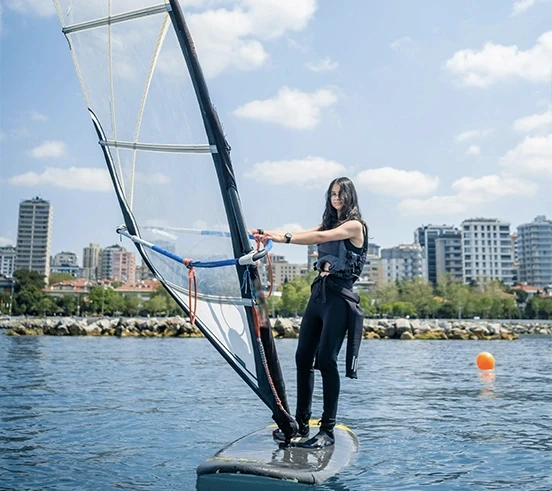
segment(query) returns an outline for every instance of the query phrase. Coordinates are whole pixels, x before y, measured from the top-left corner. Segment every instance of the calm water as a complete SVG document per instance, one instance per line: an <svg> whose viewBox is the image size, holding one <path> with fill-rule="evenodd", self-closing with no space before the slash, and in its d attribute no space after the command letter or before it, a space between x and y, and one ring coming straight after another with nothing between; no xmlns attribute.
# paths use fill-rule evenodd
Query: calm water
<svg viewBox="0 0 552 491"><path fill-rule="evenodd" d="M123 490L193 490L196 486L196 467L226 444L271 422L269 412L204 339L129 339L73 337L11 337L0 335L0 489L31 490ZM514 342L440 341L364 341L358 381L344 380L339 414L342 421L356 430L362 449L355 462L319 490L480 490L485 489L552 490L552 337L526 337ZM294 400L293 359L295 340L281 340L278 345L293 406ZM475 365L475 356L481 351L492 351L498 363L494 376L480 374ZM314 402L320 412L321 402L319 397Z"/></svg>

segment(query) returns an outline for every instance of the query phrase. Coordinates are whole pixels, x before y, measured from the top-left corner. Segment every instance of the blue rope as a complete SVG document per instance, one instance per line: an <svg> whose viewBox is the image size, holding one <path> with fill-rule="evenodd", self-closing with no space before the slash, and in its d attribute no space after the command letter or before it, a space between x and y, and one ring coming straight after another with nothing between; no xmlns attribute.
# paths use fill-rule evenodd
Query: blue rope
<svg viewBox="0 0 552 491"><path fill-rule="evenodd" d="M189 264L190 267L207 268L213 268L230 266L234 266L238 264L238 259L222 259L224 260L204 261L196 261L192 260ZM151 249L163 255L180 263L184 263L184 258L172 252L152 244ZM202 235L224 235L229 234L224 232L206 231L202 231ZM269 241L265 248L269 252L272 247L272 241ZM252 234L248 237L253 238Z"/></svg>

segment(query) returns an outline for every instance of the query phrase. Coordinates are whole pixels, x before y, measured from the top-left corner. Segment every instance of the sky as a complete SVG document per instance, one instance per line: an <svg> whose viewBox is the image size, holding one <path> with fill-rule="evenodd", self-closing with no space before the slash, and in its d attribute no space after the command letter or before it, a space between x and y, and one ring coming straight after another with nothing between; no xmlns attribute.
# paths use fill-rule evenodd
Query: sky
<svg viewBox="0 0 552 491"><path fill-rule="evenodd" d="M333 178L346 175L356 184L363 217L369 226L371 241L385 248L412 241L415 228L429 224L460 225L463 220L476 217L496 218L510 222L512 229L541 215L552 215L552 0L448 0L327 1L318 0L181 0L213 100L232 149L232 159L248 227L293 231L320 224L326 188ZM92 242L106 247L119 241L115 228L123 221L78 83L68 46L52 3L45 0L5 0L0 5L0 245L16 244L18 203L37 195L51 202L54 212L51 253L73 251L82 262L82 249ZM274 250L292 262L306 262L306 247L277 245Z"/></svg>

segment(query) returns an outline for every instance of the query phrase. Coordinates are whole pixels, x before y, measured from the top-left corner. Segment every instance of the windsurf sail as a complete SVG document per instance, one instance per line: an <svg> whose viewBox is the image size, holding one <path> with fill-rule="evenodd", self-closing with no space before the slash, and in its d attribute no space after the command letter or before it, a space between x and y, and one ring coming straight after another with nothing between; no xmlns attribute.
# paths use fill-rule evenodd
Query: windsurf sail
<svg viewBox="0 0 552 491"><path fill-rule="evenodd" d="M124 223L117 231L132 240L144 261L186 313L195 318L195 324L232 367L272 411L274 420L287 435L295 422L289 413L284 384L255 261L267 252L256 250L246 229L228 144L211 101L190 33L177 0L164 0L152 6L149 0L54 0L63 31L68 41L79 81L122 212ZM192 284L189 272L192 267L196 273Z"/></svg>

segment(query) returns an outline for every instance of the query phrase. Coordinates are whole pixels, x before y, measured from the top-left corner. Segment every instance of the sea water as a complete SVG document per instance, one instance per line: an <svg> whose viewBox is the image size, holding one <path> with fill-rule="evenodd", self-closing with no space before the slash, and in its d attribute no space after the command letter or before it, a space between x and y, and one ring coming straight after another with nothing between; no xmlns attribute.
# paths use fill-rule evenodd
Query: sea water
<svg viewBox="0 0 552 491"><path fill-rule="evenodd" d="M205 339L145 339L105 337L11 337L0 334L0 490L195 490L197 466L225 445L270 423L270 412ZM362 447L354 462L317 490L552 490L552 337L532 337L511 341L412 341L372 340L363 342L358 380L343 379L338 418L357 433ZM294 362L295 340L277 340L292 408L295 400ZM496 359L495 372L480 372L474 361L480 351L490 351ZM321 387L317 376L313 417L321 414Z"/></svg>

